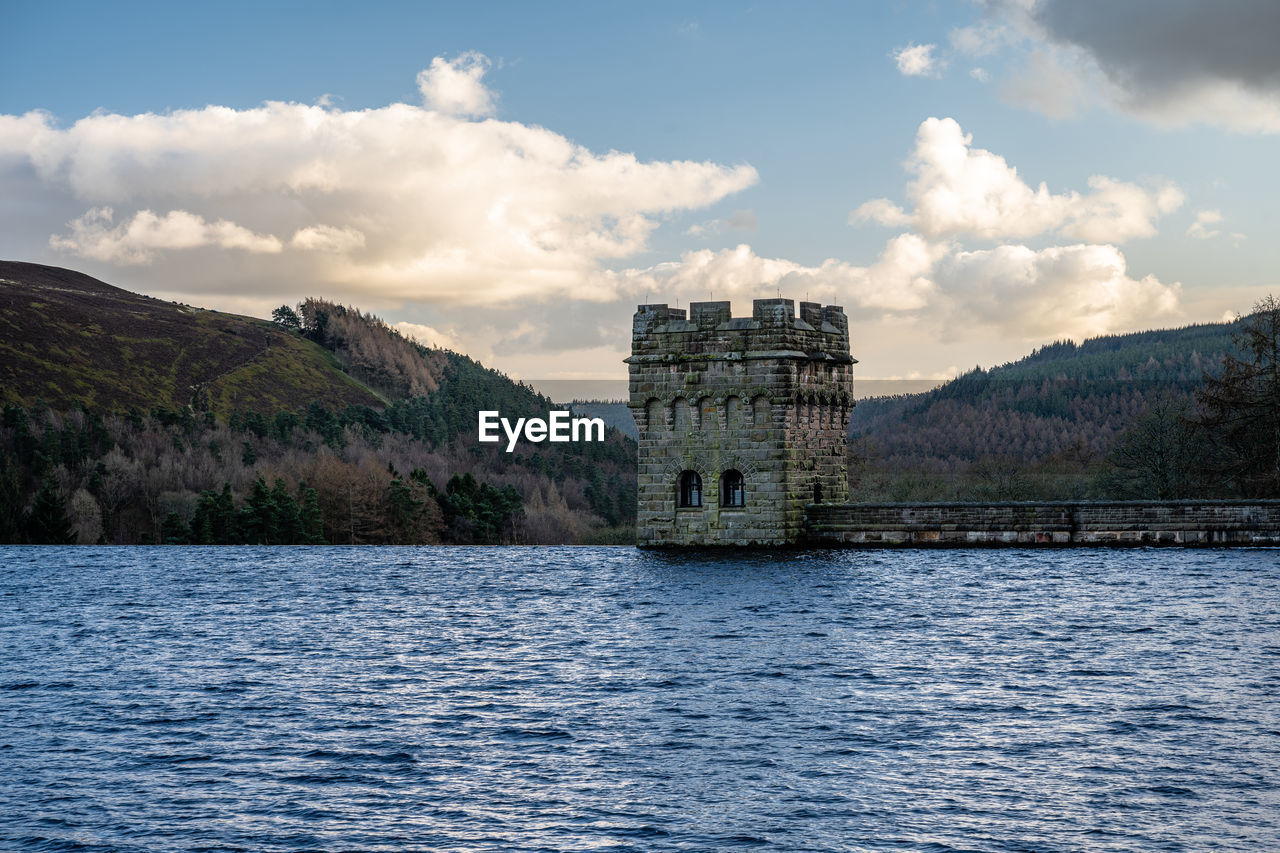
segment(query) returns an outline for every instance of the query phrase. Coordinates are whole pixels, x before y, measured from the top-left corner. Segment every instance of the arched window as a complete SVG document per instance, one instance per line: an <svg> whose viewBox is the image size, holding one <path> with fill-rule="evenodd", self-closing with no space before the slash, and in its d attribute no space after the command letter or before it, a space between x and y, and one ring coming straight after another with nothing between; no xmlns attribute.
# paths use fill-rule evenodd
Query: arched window
<svg viewBox="0 0 1280 853"><path fill-rule="evenodd" d="M660 400L653 398L648 401L646 405L646 429L650 431L657 432L666 430L666 409Z"/></svg>
<svg viewBox="0 0 1280 853"><path fill-rule="evenodd" d="M722 507L745 507L745 485L743 475L739 471L731 469L722 474L720 481L720 502Z"/></svg>
<svg viewBox="0 0 1280 853"><path fill-rule="evenodd" d="M742 423L742 401L740 397L736 396L731 396L726 399L725 404L726 427L730 429L741 427Z"/></svg>
<svg viewBox="0 0 1280 853"><path fill-rule="evenodd" d="M702 483L699 474L690 470L684 470L679 477L679 497L678 506L684 508L702 507Z"/></svg>
<svg viewBox="0 0 1280 853"><path fill-rule="evenodd" d="M713 398L705 396L698 400L697 407L698 427L703 430L708 430L718 426L718 416Z"/></svg>
<svg viewBox="0 0 1280 853"><path fill-rule="evenodd" d="M771 419L771 403L769 399L763 395L754 398L752 402L753 426L757 429L767 428L772 426Z"/></svg>
<svg viewBox="0 0 1280 853"><path fill-rule="evenodd" d="M677 397L672 404L672 416L673 428L678 432L686 431L691 429L691 413L689 401L682 397Z"/></svg>

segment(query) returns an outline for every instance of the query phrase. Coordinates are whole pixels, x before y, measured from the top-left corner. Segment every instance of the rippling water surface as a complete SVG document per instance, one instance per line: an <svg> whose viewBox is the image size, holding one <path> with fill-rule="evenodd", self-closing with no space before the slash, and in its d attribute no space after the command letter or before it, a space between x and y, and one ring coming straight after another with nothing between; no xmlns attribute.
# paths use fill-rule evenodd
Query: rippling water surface
<svg viewBox="0 0 1280 853"><path fill-rule="evenodd" d="M624 548L572 549L10 549L0 550L0 846L41 850L1008 850L1280 850L1280 553L1273 551L930 551L670 555Z"/></svg>

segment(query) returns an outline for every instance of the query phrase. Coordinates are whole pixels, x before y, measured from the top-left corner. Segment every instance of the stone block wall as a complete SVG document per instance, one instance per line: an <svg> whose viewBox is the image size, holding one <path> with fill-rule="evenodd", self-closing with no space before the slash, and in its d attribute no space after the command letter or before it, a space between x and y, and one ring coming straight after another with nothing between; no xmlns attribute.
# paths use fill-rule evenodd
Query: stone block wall
<svg viewBox="0 0 1280 853"><path fill-rule="evenodd" d="M634 318L629 402L639 430L637 532L639 545L715 545L792 544L801 536L806 504L848 499L845 440L852 397L852 366L847 319L840 307L801 302L798 318L791 299L756 299L751 318L732 318L729 302L692 303L688 312L661 304L639 306ZM704 489L701 507L679 507L679 479L685 470L697 473ZM733 471L741 473L745 486L744 507L721 506L720 478Z"/></svg>
<svg viewBox="0 0 1280 853"><path fill-rule="evenodd" d="M1078 502L1018 502L987 504L949 503L923 504L853 504L808 506L804 539L806 544L863 547L909 546L916 547L1142 545L1280 545L1280 501L1178 501L1156 502L1122 501Z"/></svg>

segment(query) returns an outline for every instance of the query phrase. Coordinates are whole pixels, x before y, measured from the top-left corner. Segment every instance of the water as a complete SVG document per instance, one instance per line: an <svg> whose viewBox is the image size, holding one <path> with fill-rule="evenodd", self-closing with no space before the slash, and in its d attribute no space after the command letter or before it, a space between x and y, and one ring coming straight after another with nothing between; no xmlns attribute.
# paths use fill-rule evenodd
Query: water
<svg viewBox="0 0 1280 853"><path fill-rule="evenodd" d="M1280 551L930 551L664 555L626 549L11 549L0 551L0 847L37 850L985 850L1280 850Z"/></svg>

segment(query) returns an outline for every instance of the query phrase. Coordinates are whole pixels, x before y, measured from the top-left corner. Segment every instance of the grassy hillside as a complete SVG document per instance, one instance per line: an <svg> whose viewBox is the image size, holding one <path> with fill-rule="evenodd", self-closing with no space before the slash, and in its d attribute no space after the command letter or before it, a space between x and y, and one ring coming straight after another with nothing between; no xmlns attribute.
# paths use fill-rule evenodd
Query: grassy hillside
<svg viewBox="0 0 1280 853"><path fill-rule="evenodd" d="M102 411L161 408L211 411L224 416L234 410L267 412L304 407L314 399L332 406L384 404L385 398L343 372L335 356L308 340L283 333L267 321L180 305L131 293L71 270L19 262L0 262L0 402L30 405L40 399L57 410L85 406Z"/></svg>

